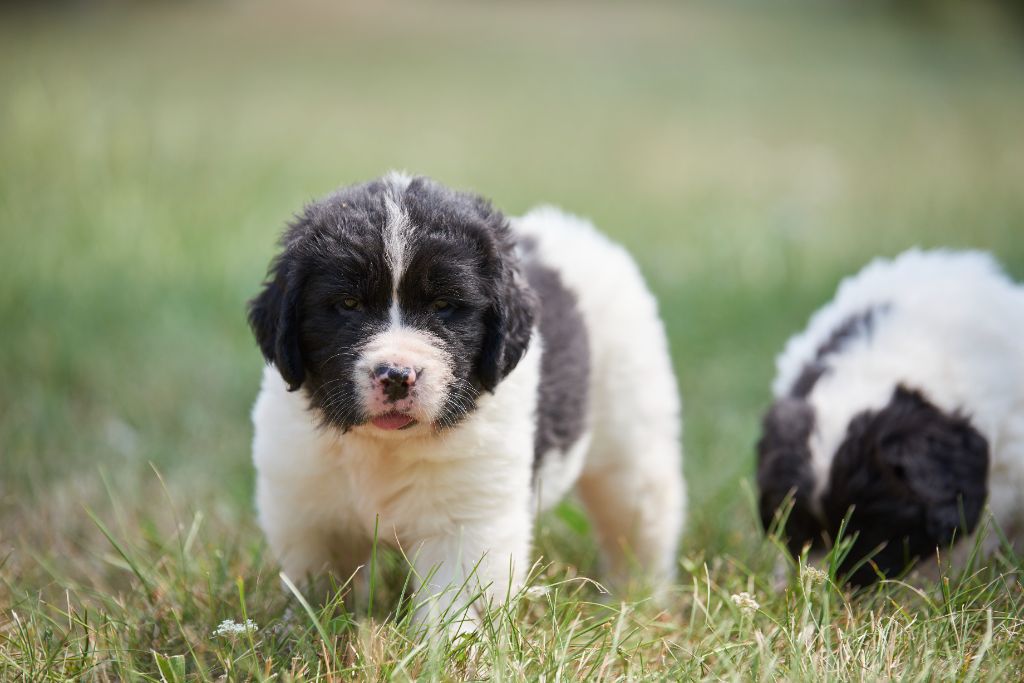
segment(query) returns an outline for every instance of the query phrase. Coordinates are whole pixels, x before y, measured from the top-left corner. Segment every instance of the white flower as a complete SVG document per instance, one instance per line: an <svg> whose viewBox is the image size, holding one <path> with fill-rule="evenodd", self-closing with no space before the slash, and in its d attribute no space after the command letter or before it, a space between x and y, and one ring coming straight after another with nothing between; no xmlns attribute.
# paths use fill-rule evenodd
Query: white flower
<svg viewBox="0 0 1024 683"><path fill-rule="evenodd" d="M229 619L221 622L213 633L213 636L234 636L247 632L254 632L258 631L258 626L253 620L248 619L243 623L237 623Z"/></svg>
<svg viewBox="0 0 1024 683"><path fill-rule="evenodd" d="M824 583L827 579L827 574L823 571L817 568L809 566L803 566L803 576L808 580L811 585L816 585Z"/></svg>
<svg viewBox="0 0 1024 683"><path fill-rule="evenodd" d="M525 590L525 596L527 599L534 600L542 598L547 595L550 589L548 586L531 586Z"/></svg>
<svg viewBox="0 0 1024 683"><path fill-rule="evenodd" d="M734 604L740 608L745 614L751 614L761 608L760 605L750 593L746 592L740 592L742 593L732 595L731 598Z"/></svg>

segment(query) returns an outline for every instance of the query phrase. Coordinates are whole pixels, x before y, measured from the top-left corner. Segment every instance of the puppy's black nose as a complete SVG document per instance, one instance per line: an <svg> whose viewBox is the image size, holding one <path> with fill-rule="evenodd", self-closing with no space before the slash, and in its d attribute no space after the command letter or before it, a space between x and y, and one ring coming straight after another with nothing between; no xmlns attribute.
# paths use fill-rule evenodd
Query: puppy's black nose
<svg viewBox="0 0 1024 683"><path fill-rule="evenodd" d="M381 364L374 369L375 378L388 401L393 402L406 398L410 389L416 382L416 371L410 367Z"/></svg>

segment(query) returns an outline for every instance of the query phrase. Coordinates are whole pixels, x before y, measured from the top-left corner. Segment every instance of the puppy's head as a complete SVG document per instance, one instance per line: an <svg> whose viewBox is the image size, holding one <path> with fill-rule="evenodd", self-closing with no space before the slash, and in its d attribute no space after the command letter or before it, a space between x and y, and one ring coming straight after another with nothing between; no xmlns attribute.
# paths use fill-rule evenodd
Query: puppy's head
<svg viewBox="0 0 1024 683"><path fill-rule="evenodd" d="M778 503L790 491L795 491L794 508L785 530L790 549L796 552L806 544L836 538L845 517L849 516L845 535L855 539L839 570L853 585L871 584L879 575L895 576L916 560L974 531L987 495L988 443L964 415L944 413L918 392L898 386L884 409L864 411L851 420L843 440L832 459L826 486L819 485L810 466L810 451L803 433L794 437L791 444L804 444L802 449L793 446L780 458L785 467L763 453L759 457L759 471L800 472L800 476L759 477L763 520L770 523ZM819 499L800 493L822 489ZM770 411L765 430L777 420Z"/></svg>
<svg viewBox="0 0 1024 683"><path fill-rule="evenodd" d="M265 358L275 366L292 391L303 388L324 423L344 431L355 429L372 436L395 438L453 426L474 409L481 392L491 391L513 370L527 349L535 313L535 301L521 274L507 220L482 198L452 191L426 179L392 175L380 180L348 188L311 205L288 227L261 293L249 303L249 321Z"/></svg>

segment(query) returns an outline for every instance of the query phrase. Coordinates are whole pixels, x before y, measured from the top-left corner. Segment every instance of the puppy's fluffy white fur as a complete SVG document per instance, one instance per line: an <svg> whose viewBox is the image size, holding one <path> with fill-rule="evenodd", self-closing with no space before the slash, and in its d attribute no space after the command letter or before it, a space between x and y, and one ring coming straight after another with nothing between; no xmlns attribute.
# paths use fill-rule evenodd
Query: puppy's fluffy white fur
<svg viewBox="0 0 1024 683"><path fill-rule="evenodd" d="M345 433L321 425L302 392L290 392L275 367L267 366L253 414L258 514L272 549L288 576L297 580L331 569L345 578L367 562L375 529L380 543L398 547L411 560L419 585L417 619L437 620L449 609L462 607L476 588L497 602L518 590L529 567L534 513L549 508L575 485L603 546L611 579L624 580L638 565L655 584L665 585L674 575L676 544L684 521L685 495L681 469L680 404L666 338L654 300L631 257L584 221L551 208L540 208L510 223L515 235L535 240L540 260L556 270L577 299L591 343L591 381L585 433L566 454L542 459L536 486L531 483L541 351L545 342L536 329L526 354L515 369L455 427L439 433L375 435L359 428Z"/></svg>

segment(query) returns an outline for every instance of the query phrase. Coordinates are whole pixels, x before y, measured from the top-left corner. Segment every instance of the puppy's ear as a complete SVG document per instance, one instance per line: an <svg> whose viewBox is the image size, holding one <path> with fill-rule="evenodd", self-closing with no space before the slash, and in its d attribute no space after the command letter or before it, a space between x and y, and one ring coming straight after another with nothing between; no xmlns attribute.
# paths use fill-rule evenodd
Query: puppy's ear
<svg viewBox="0 0 1024 683"><path fill-rule="evenodd" d="M972 532L978 523L987 495L989 453L988 442L963 415L946 413L931 403L919 392L900 386L895 389L888 405L877 411L866 411L852 421L848 433L833 462L830 483L830 519L836 525L851 504L854 508L852 526L860 529L864 546L880 541L900 541L916 556L929 553ZM900 570L906 558L893 550L890 558L893 570Z"/></svg>
<svg viewBox="0 0 1024 683"><path fill-rule="evenodd" d="M526 352L530 339L537 308L536 297L517 268L507 264L491 305L487 310L484 317L485 331L478 368L478 374L483 390L493 392L499 382L513 370Z"/></svg>
<svg viewBox="0 0 1024 683"><path fill-rule="evenodd" d="M793 505L786 519L784 532L787 546L794 555L799 555L804 545L815 542L821 531L821 525L812 511L812 498L815 485L808 440L814 428L815 418L813 410L807 402L792 398L782 398L775 402L763 418L762 434L757 446L757 481L759 492L759 511L764 531L769 532L787 501L792 500Z"/></svg>
<svg viewBox="0 0 1024 683"><path fill-rule="evenodd" d="M895 424L882 443L880 453L887 470L904 484L924 506L925 529L930 539L937 545L945 545L973 531L979 520L987 495L987 479L989 460L989 446L984 436L973 427L969 419L959 414L946 414L930 403L919 393L900 387L894 392L891 406L900 406L904 420L912 425L914 431L908 432Z"/></svg>
<svg viewBox="0 0 1024 683"><path fill-rule="evenodd" d="M260 294L248 303L248 319L262 353L268 363L274 364L292 392L301 386L305 374L298 339L298 310L302 284L296 263L285 253L278 257L271 266L270 274Z"/></svg>

